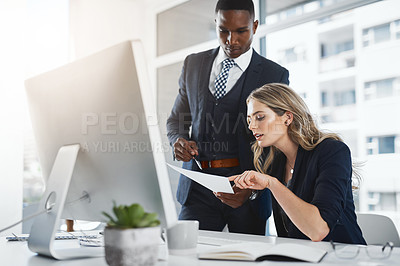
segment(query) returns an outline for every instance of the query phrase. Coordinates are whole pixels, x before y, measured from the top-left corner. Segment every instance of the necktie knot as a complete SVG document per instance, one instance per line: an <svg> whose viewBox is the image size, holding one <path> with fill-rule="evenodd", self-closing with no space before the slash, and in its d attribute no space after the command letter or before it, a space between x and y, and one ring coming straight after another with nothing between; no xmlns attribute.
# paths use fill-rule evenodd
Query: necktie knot
<svg viewBox="0 0 400 266"><path fill-rule="evenodd" d="M227 58L222 62L223 64L223 69L228 69L232 68L235 64L235 61L233 59Z"/></svg>
<svg viewBox="0 0 400 266"><path fill-rule="evenodd" d="M215 87L216 91L215 91L214 95L217 100L223 97L226 93L226 85L229 73L229 71L235 64L234 60L229 58L227 58L222 61L222 67L221 72L217 77L215 81Z"/></svg>

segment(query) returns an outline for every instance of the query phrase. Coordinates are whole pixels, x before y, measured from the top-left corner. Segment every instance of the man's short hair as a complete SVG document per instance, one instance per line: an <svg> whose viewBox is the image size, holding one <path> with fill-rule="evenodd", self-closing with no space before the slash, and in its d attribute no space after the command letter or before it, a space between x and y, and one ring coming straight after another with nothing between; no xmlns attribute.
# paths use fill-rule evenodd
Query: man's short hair
<svg viewBox="0 0 400 266"><path fill-rule="evenodd" d="M220 10L226 11L224 10L246 10L250 13L250 17L254 19L255 15L254 9L254 5L252 0L219 0L216 5L215 11L216 15Z"/></svg>

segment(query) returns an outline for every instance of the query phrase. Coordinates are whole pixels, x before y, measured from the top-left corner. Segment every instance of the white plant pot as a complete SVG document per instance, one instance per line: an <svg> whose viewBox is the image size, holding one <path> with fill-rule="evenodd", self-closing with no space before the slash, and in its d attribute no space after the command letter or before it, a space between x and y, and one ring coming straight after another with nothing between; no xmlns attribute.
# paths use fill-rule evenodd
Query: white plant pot
<svg viewBox="0 0 400 266"><path fill-rule="evenodd" d="M106 227L104 231L105 253L105 257L108 265L113 266L149 266L153 265L157 262L160 233L160 227L153 227L129 229L118 229Z"/></svg>

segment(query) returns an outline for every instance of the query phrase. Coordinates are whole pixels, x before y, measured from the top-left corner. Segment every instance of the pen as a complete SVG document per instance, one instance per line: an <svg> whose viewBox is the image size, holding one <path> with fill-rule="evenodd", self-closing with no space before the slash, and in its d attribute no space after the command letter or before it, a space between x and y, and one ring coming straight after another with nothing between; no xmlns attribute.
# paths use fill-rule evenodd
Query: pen
<svg viewBox="0 0 400 266"><path fill-rule="evenodd" d="M197 159L193 157L193 159L196 163L200 170L203 170L201 164Z"/></svg>

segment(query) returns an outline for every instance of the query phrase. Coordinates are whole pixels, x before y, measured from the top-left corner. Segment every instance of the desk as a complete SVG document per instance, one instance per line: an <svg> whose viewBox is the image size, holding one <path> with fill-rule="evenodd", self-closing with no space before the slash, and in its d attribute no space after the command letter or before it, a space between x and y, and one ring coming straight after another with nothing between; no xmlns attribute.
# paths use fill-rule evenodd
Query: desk
<svg viewBox="0 0 400 266"><path fill-rule="evenodd" d="M260 241L268 243L300 243L305 245L318 247L326 250L329 252L318 265L346 265L350 266L359 265L371 266L386 265L400 265L400 248L394 248L393 252L390 258L385 260L371 260L362 249L357 258L352 260L338 259L332 251L330 243L324 242L313 242L306 240L291 239L275 237L268 237L220 232L200 231L199 235L206 236L224 238L247 241ZM54 260L39 256L29 250L27 246L27 242L8 242L4 237L0 237L0 266L14 265L19 266L45 266L50 265L67 266L71 265L78 266L103 266L107 265L104 258L93 258L62 261ZM262 261L264 262L240 262L224 261L198 260L195 255L191 256L173 256L169 255L167 261L158 261L157 266L223 266L227 266L258 265L283 265L283 262ZM198 245L198 252L211 247L206 245ZM297 262L293 265L313 265L309 263L301 263ZM56 243L62 243L62 241L76 241L74 240L57 240Z"/></svg>

